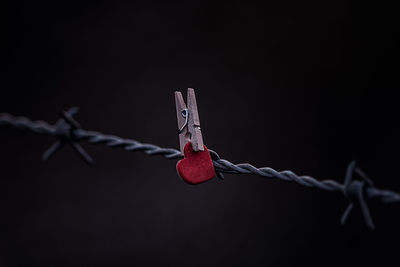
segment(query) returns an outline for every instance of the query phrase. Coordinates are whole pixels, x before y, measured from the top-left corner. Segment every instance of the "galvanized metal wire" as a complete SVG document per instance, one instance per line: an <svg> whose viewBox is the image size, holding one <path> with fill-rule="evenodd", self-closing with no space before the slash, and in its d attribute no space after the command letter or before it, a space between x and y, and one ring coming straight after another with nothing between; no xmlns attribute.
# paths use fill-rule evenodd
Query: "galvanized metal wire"
<svg viewBox="0 0 400 267"><path fill-rule="evenodd" d="M222 173L235 174L251 174L273 179L277 179L290 182L294 182L303 186L313 187L327 191L342 193L351 202L342 217L342 224L344 224L355 204L359 205L364 216L365 222L370 229L374 229L374 224L367 205L366 199L377 199L384 203L400 202L400 194L394 191L377 189L363 171L356 167L355 161L350 163L347 170L345 180L343 184L333 180L318 180L310 176L298 175L289 170L277 171L269 167L264 167L258 168L248 163L235 164L225 159L221 159L215 151L209 150L213 161L214 167L217 173L218 177L223 178ZM57 141L43 154L43 160L47 160L65 144L70 144L79 155L88 163L93 163L93 160L78 143L84 141L93 144L103 144L106 146L114 148L120 148L131 152L140 151L147 155L153 156L158 155L168 159L179 159L183 158L181 152L173 148L163 148L153 144L142 143L136 140L123 138L113 135L109 135L94 131L83 130L80 125L71 117L79 110L75 107L65 112L61 112L61 118L53 125L41 120L34 121L26 117L16 116L6 113L0 113L0 126L11 126L20 129L56 137ZM358 180L352 180L355 172L361 178Z"/></svg>

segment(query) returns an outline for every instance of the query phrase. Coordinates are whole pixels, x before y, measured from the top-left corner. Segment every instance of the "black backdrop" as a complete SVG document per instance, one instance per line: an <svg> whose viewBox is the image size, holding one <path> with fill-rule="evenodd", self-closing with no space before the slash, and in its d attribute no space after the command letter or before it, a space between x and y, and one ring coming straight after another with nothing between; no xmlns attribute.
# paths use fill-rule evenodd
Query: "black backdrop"
<svg viewBox="0 0 400 267"><path fill-rule="evenodd" d="M178 147L178 141L173 92L191 87L196 89L203 134L206 145L232 161L289 170L323 179L343 180L347 164L354 158L379 187L400 191L400 181L397 169L399 160L398 99L394 92L399 89L397 9L395 5L379 2L358 4L347 1L274 1L258 4L241 1L198 1L155 4L106 2L86 3L42 4L32 1L26 3L11 1L2 7L2 66L0 111L54 122L60 110L76 105L82 109L76 117L85 129L100 131L168 147ZM368 231L358 209L353 212L346 227L340 226L340 217L347 204L343 196L284 182L246 175L227 175L224 181L215 179L205 184L191 187L180 180L175 171L175 162L101 146L83 145L98 163L92 167L87 166L67 146L46 164L40 161L41 153L54 141L50 138L9 128L0 128L0 209L0 266L79 266L83 265L172 266L362 266L381 266L399 263L399 206L369 202L377 230Z"/></svg>

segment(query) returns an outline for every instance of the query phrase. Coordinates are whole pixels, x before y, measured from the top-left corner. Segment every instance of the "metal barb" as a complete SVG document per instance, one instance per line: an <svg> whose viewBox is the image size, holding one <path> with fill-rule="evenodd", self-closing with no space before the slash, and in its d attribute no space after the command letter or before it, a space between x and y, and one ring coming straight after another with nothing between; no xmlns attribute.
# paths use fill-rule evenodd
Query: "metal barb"
<svg viewBox="0 0 400 267"><path fill-rule="evenodd" d="M372 181L367 177L363 171L356 166L356 162L352 161L348 166L346 173L344 184L344 195L351 201L342 216L341 220L341 224L344 225L354 207L355 203L359 204L365 221L367 225L371 230L375 228L367 203L365 198L366 186L373 186ZM362 181L354 180L352 182L352 178L355 171L363 180Z"/></svg>
<svg viewBox="0 0 400 267"><path fill-rule="evenodd" d="M58 151L66 144L70 144L76 153L88 164L92 164L95 162L92 158L83 148L78 142L74 132L80 128L80 124L74 120L72 116L77 113L79 109L77 107L73 107L66 111L61 111L60 116L61 116L55 124L55 136L59 139L45 151L42 157L42 161L47 161Z"/></svg>

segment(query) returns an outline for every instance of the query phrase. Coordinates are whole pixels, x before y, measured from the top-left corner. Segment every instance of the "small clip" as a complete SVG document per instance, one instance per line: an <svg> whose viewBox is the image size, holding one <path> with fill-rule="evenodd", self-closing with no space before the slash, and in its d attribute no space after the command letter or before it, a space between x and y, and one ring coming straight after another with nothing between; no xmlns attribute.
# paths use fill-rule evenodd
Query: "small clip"
<svg viewBox="0 0 400 267"><path fill-rule="evenodd" d="M199 184L214 178L216 174L211 156L207 148L203 143L197 106L194 89L188 87L187 100L188 107L185 104L181 92L175 92L175 99L179 134L180 148L181 152L185 157L177 163L176 168L179 176L185 181L190 184ZM221 178L223 176L219 175L217 176Z"/></svg>
<svg viewBox="0 0 400 267"><path fill-rule="evenodd" d="M200 126L200 122L197 108L197 104L194 89L188 87L187 94L187 108L180 91L175 91L175 99L177 116L179 136L180 146L180 150L183 155L184 152L184 148L186 144L190 141L193 151L204 151L204 146Z"/></svg>

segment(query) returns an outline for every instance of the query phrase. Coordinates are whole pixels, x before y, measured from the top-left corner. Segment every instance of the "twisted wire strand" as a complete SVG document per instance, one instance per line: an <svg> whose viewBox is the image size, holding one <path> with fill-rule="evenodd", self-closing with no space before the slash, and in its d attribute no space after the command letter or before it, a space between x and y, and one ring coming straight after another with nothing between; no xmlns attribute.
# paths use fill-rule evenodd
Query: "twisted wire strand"
<svg viewBox="0 0 400 267"><path fill-rule="evenodd" d="M209 149L213 161L214 167L217 173L239 174L249 174L256 175L268 178L273 178L296 183L308 187L313 187L327 191L336 192L341 192L347 197L351 196L351 187L333 180L318 180L310 176L300 176L289 170L277 171L269 167L264 167L258 168L248 163L235 164L225 159L221 159L215 151ZM74 130L74 141L86 141L92 144L103 144L112 148L122 148L127 151L133 152L140 151L147 155L153 156L158 155L162 156L168 159L179 159L183 158L180 151L173 148L163 148L153 144L142 143L138 141L130 139L126 139L113 135L109 135L94 131L90 131L79 128ZM56 126L43 121L33 121L29 118L18 116L14 116L7 113L0 113L0 126L12 126L19 129L28 130L40 134L46 134L52 136L57 136ZM384 203L400 202L400 194L394 191L378 189L373 186L365 187L365 194L368 199L379 199ZM361 203L365 200L358 199ZM360 183L359 186L365 186ZM365 220L371 220L370 217Z"/></svg>
<svg viewBox="0 0 400 267"><path fill-rule="evenodd" d="M40 121L33 121L30 119L26 117L20 116L14 116L10 114L6 113L0 113L0 126L12 126L19 129L23 130L27 130L40 134L54 135L55 133L56 127L44 121L38 120Z"/></svg>

